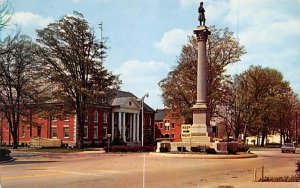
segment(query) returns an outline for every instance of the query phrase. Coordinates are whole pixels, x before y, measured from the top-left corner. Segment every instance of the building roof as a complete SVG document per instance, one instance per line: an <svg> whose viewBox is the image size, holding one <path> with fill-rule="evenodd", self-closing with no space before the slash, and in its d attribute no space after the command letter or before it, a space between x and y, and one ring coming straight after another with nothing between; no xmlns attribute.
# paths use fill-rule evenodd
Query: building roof
<svg viewBox="0 0 300 188"><path fill-rule="evenodd" d="M155 117L155 121L162 121L166 116L169 112L171 110L167 109L157 109L156 112Z"/></svg>
<svg viewBox="0 0 300 188"><path fill-rule="evenodd" d="M131 109L140 110L140 108L141 108L139 103L138 103L134 97L123 97L119 98L115 98L112 103L111 105L114 107L122 108L126 108Z"/></svg>
<svg viewBox="0 0 300 188"><path fill-rule="evenodd" d="M130 97L135 97L137 100L137 97L133 94L129 92L122 91L118 90L116 90L115 93L115 98Z"/></svg>
<svg viewBox="0 0 300 188"><path fill-rule="evenodd" d="M141 107L141 102L139 98L138 98L133 94L132 93L118 90L115 91L115 96L111 103L112 106L115 106L119 104L119 103L123 103L123 102L128 100L128 98L135 98L135 99ZM144 111L147 112L151 112L155 113L156 111L150 107L150 106L145 103L144 102L143 108L144 106Z"/></svg>

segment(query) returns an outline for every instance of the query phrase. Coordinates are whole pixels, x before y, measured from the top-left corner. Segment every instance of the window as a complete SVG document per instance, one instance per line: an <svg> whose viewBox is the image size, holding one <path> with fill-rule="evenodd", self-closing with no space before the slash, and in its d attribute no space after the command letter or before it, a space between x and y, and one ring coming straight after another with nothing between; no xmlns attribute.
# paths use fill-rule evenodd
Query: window
<svg viewBox="0 0 300 188"><path fill-rule="evenodd" d="M108 113L104 113L103 116L103 123L107 123L108 121Z"/></svg>
<svg viewBox="0 0 300 188"><path fill-rule="evenodd" d="M171 128L174 129L175 129L175 123L171 123Z"/></svg>
<svg viewBox="0 0 300 188"><path fill-rule="evenodd" d="M21 135L24 139L25 135L25 126L21 126Z"/></svg>
<svg viewBox="0 0 300 188"><path fill-rule="evenodd" d="M64 139L65 138L69 138L69 126L67 125L66 124L63 128Z"/></svg>
<svg viewBox="0 0 300 188"><path fill-rule="evenodd" d="M103 127L103 138L106 139L107 139L107 127Z"/></svg>
<svg viewBox="0 0 300 188"><path fill-rule="evenodd" d="M51 129L51 138L57 138L57 127L56 126L52 126Z"/></svg>
<svg viewBox="0 0 300 188"><path fill-rule="evenodd" d="M87 139L88 137L88 127L86 125L84 128L84 138Z"/></svg>
<svg viewBox="0 0 300 188"><path fill-rule="evenodd" d="M93 138L96 139L98 139L98 127L96 126L94 126L93 134Z"/></svg>
<svg viewBox="0 0 300 188"><path fill-rule="evenodd" d="M150 127L152 123L152 120L150 116L149 118L149 123Z"/></svg>
<svg viewBox="0 0 300 188"><path fill-rule="evenodd" d="M85 122L88 122L88 115L85 115Z"/></svg>
<svg viewBox="0 0 300 188"><path fill-rule="evenodd" d="M41 132L42 127L41 126L37 126L37 136L40 137L41 137L41 136L42 130Z"/></svg>
<svg viewBox="0 0 300 188"><path fill-rule="evenodd" d="M52 122L53 121L57 121L57 117L51 117Z"/></svg>
<svg viewBox="0 0 300 188"><path fill-rule="evenodd" d="M94 117L94 122L97 123L98 121L98 117L99 115L97 111L95 111L93 115L94 116L93 119Z"/></svg>
<svg viewBox="0 0 300 188"><path fill-rule="evenodd" d="M163 122L159 122L159 129L163 129Z"/></svg>
<svg viewBox="0 0 300 188"><path fill-rule="evenodd" d="M69 117L70 119L69 114L66 114L64 117L64 121L69 121Z"/></svg>
<svg viewBox="0 0 300 188"><path fill-rule="evenodd" d="M165 130L168 130L166 131L170 130L170 121L169 120L165 120L164 124L165 122Z"/></svg>
<svg viewBox="0 0 300 188"><path fill-rule="evenodd" d="M173 134L171 134L171 138L175 138L175 135Z"/></svg>

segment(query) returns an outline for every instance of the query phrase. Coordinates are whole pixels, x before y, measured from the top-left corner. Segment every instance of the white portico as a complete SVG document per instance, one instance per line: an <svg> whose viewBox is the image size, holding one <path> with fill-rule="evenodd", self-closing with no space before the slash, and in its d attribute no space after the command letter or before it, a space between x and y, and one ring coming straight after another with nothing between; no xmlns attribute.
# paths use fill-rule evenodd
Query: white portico
<svg viewBox="0 0 300 188"><path fill-rule="evenodd" d="M120 98L116 98L113 100L112 107L112 122L111 126L112 134L112 141L116 140L114 139L119 139L119 141L123 141L125 143L130 143L132 142L139 143L141 139L140 126L140 113L141 107L137 101L135 97L122 97Z"/></svg>

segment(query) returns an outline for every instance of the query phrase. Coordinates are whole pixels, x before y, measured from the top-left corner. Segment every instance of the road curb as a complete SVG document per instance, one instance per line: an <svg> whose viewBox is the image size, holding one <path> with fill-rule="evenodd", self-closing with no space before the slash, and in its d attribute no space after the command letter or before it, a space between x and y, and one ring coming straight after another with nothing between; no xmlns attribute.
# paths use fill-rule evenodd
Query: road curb
<svg viewBox="0 0 300 188"><path fill-rule="evenodd" d="M183 158L187 158L204 159L241 159L250 158L254 158L259 157L255 154L251 154L233 155L224 155L216 154L212 155L202 154L183 154L165 153L159 153L151 152L150 155L153 156L171 157Z"/></svg>

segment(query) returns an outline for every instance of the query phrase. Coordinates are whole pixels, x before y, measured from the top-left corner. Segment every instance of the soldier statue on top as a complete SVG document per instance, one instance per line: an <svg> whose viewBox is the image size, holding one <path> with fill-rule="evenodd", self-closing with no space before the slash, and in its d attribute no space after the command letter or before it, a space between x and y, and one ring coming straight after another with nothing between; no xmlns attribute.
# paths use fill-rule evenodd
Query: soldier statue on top
<svg viewBox="0 0 300 188"><path fill-rule="evenodd" d="M205 15L205 10L203 6L203 2L200 2L200 7L199 5L198 12L199 14L198 19L200 23L200 27L201 25L205 26L205 20L206 22Z"/></svg>

